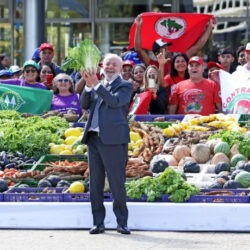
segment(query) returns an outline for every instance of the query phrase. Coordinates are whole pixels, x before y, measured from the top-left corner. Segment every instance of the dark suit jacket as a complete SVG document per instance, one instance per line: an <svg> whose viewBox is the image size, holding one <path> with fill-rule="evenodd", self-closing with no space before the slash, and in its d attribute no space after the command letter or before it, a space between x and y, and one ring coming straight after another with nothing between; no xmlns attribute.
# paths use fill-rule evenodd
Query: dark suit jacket
<svg viewBox="0 0 250 250"><path fill-rule="evenodd" d="M111 86L106 88L102 85L100 85L97 91L93 90L88 93L85 89L81 96L81 106L82 108L90 111L89 119L88 119L83 137L82 142L86 144L87 134L90 127L98 95L103 99L100 105L98 118L99 120L99 134L101 141L105 144L122 144L130 142L129 132L129 128L127 120L127 115L131 97L133 92L133 88L132 84L126 81L122 80L120 76L112 82Z"/></svg>

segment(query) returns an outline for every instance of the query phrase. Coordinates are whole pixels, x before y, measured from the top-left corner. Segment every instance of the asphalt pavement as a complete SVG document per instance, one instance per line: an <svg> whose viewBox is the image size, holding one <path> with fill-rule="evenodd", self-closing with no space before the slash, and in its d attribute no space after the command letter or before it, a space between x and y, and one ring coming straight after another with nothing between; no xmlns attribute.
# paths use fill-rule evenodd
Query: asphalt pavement
<svg viewBox="0 0 250 250"><path fill-rule="evenodd" d="M228 250L250 250L250 237L249 233L241 233L209 232L188 232L136 231L132 231L132 235L122 235L113 230L107 230L104 234L96 235L90 235L88 230L0 230L0 249L3 250L101 250L167 250L189 249Z"/></svg>

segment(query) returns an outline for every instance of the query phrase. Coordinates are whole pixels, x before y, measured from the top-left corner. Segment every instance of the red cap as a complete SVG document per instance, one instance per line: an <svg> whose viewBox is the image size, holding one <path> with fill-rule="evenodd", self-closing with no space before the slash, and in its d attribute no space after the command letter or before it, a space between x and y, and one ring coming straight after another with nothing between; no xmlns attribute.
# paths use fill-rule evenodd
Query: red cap
<svg viewBox="0 0 250 250"><path fill-rule="evenodd" d="M41 51L45 49L49 49L53 51L54 51L54 50L53 46L49 43L42 43L40 46L39 50Z"/></svg>
<svg viewBox="0 0 250 250"><path fill-rule="evenodd" d="M128 65L132 67L134 66L134 62L130 60L125 60L124 62L123 60L123 65L121 66L125 66Z"/></svg>
<svg viewBox="0 0 250 250"><path fill-rule="evenodd" d="M224 67L220 64L213 61L211 61L207 63L207 67L208 69L212 67L216 67L220 69L224 70Z"/></svg>
<svg viewBox="0 0 250 250"><path fill-rule="evenodd" d="M193 63L191 62L196 62L202 65L204 65L204 62L202 58L198 56L194 56L190 58L188 64Z"/></svg>

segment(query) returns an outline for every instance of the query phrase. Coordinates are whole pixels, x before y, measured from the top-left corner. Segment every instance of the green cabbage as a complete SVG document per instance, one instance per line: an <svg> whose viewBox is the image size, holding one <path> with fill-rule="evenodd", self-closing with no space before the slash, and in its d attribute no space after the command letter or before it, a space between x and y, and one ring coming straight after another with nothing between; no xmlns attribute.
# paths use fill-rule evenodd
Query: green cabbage
<svg viewBox="0 0 250 250"><path fill-rule="evenodd" d="M93 69L97 70L98 64L101 58L99 49L95 45L92 40L90 40L84 39L86 40L80 42L80 46L79 47L69 48L68 51L68 56L62 65L62 69L65 70L70 69L68 68L73 69L76 71L83 70L87 71L86 70L90 68L95 68Z"/></svg>

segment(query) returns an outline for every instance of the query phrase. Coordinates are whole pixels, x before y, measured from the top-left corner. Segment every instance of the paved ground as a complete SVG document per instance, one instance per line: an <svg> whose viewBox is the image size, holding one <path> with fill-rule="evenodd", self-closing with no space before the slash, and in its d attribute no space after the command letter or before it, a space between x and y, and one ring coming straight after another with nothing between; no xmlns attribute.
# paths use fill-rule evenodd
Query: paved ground
<svg viewBox="0 0 250 250"><path fill-rule="evenodd" d="M98 235L89 235L88 230L0 230L0 249L3 250L98 250L102 249L109 250L162 250L192 249L225 250L250 250L250 234L246 233L238 233L190 232L167 232L133 231L131 235L121 235L114 231L108 231L104 234Z"/></svg>

